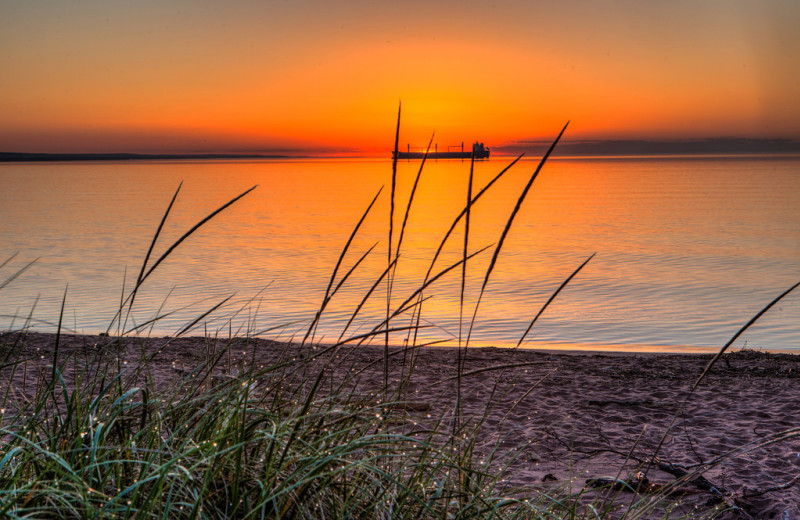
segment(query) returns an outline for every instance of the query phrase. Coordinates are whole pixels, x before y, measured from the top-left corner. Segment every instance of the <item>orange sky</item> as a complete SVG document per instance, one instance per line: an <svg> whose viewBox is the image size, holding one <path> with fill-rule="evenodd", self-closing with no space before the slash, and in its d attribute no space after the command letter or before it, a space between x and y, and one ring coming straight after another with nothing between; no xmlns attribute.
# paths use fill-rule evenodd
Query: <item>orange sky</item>
<svg viewBox="0 0 800 520"><path fill-rule="evenodd" d="M231 2L175 0L116 2L78 0L70 2L4 2L0 10L0 151L57 152L259 152L279 150L383 152L392 146L397 100L403 100L402 142L423 145L434 129L441 144L480 140L492 145L552 137L569 118L571 139L667 139L723 136L800 138L800 3L795 0L619 1L615 2L514 0L489 2L242 0Z"/></svg>

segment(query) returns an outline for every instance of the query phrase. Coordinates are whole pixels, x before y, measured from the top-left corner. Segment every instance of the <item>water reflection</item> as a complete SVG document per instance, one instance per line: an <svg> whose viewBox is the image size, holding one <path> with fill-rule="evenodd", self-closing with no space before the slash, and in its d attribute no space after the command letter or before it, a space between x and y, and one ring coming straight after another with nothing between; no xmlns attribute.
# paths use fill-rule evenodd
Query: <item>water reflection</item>
<svg viewBox="0 0 800 520"><path fill-rule="evenodd" d="M260 187L188 239L146 284L137 300L133 321L143 323L159 311L191 306L157 323L152 333L171 334L222 299L235 293L234 302L207 325L209 333L239 328L255 331L310 318L322 298L332 269L349 233L379 188L386 186L345 261L345 270L369 247L379 244L339 292L321 321L317 336L334 340L368 288L386 266L390 165L386 160L299 160L295 161L1 165L0 180L6 188L0 195L0 258L20 251L7 270L40 256L36 266L0 292L0 314L24 316L32 310L35 317L56 322L64 286L69 283L67 323L78 331L104 331L119 303L124 284L130 285L168 201L181 179L185 185L165 229L159 252L210 211L255 183ZM541 317L527 345L554 344L578 345L718 347L765 303L800 278L800 218L793 201L800 190L800 161L794 160L554 160L545 167L518 216L484 298L473 337L476 344L513 345L549 295L591 252L599 253ZM426 166L407 226L393 294L397 304L418 286L443 235L464 204L469 164L461 161L437 161ZM470 238L471 250L494 244L536 162L524 161L515 167L473 208ZM432 325L420 341L458 337L459 270L427 290L422 322ZM800 304L795 294L773 310L743 340L751 347L800 348L800 331L795 327ZM395 225L399 227L418 163L400 162ZM470 316L492 249L470 261L466 297ZM385 313L385 291L380 287L350 332L368 331ZM461 258L462 229L459 225L437 265L441 269ZM506 164L498 159L476 164L476 186L482 186ZM297 335L300 325L287 325L281 336Z"/></svg>

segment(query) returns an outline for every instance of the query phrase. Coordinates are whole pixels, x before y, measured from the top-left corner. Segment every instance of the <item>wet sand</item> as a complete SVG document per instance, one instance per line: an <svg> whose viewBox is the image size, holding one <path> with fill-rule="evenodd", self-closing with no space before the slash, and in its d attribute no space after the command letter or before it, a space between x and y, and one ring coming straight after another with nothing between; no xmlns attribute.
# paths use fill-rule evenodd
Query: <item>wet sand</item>
<svg viewBox="0 0 800 520"><path fill-rule="evenodd" d="M500 452L517 456L509 471L509 482L546 491L555 488L582 491L591 498L610 492L593 484L609 484L609 478L619 478L640 491L612 491L620 503L649 498L684 472L702 471L702 477L679 485L673 499L681 502L680 512L709 512L714 507L739 507L730 517L800 519L800 484L794 485L800 473L800 356L744 350L724 355L682 406L688 391L710 360L710 355L548 352L474 347L467 354L463 384L464 417L485 419L477 441L483 451L497 445ZM309 360L326 349L294 346L261 339L209 340L205 338L131 338L117 342L116 338L63 335L59 356L91 357L115 344L114 353L124 366L134 366L145 352L151 359L149 372L155 385L165 387L229 345L218 364L218 377L229 377L242 364L268 365L283 357ZM424 421L427 416L449 416L455 400L455 349L430 347L407 351L392 349L390 368L392 384L396 386L414 364L406 389L407 413ZM379 392L383 383L382 347L346 347L325 353L307 366L309 370L325 365L332 381L349 381L347 389L367 395ZM13 347L25 360L26 380L18 369L12 379L8 368L0 369L0 387L10 386L14 400L35 393L36 371L49 371L56 335L31 333ZM0 345L14 346L14 335L0 336ZM652 457L663 437L656 461ZM646 470L646 481L636 477Z"/></svg>

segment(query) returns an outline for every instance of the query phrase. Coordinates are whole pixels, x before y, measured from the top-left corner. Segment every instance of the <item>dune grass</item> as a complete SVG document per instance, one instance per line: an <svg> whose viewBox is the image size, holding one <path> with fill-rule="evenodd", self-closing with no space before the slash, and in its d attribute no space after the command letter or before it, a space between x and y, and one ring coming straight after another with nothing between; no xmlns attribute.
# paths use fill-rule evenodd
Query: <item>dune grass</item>
<svg viewBox="0 0 800 520"><path fill-rule="evenodd" d="M436 413L414 416L405 389L412 376L425 291L444 275L461 268L461 310L465 309L464 287L468 262L487 248L469 252L470 207L520 158L516 158L484 187L473 194L471 165L465 205L441 243L419 288L393 302L392 282L416 188L424 171L422 161L398 232L395 228L397 153L393 160L387 266L354 309L351 321L380 284L387 283L386 316L368 332L347 336L348 322L335 344L319 347L314 344L314 329L337 291L375 246L360 254L353 267L339 274L355 235L381 192L373 199L351 233L333 269L324 297L299 346L287 344L279 357L263 366L254 359L230 363L230 354L238 337L221 342L208 338L206 361L187 371L176 371L170 385L160 384L152 374L154 357L167 346L154 350L142 343L133 362L123 363L122 350L130 357L132 337L125 336L127 317L144 282L185 239L253 189L245 191L198 222L150 265L150 259L180 189L175 193L156 231L135 283L108 329L119 334L105 336L98 348L60 352L61 324L53 349L46 353L48 369L29 374L28 321L18 331L0 335L0 368L13 380L23 379L22 389L5 388L0 399L0 518L184 518L188 519L263 518L537 519L619 517L606 502L587 506L578 493L565 488L548 494L535 489L511 488L504 479L506 470L520 452L476 451L476 439L493 403L488 401L483 415L464 417L460 401L466 351L480 302L515 217L533 183L565 129L566 125L528 180L497 242L455 364L456 403L436 403ZM377 394L361 393L356 374L336 380L333 354L345 345L383 337L383 386ZM461 260L435 271L435 264L446 241L462 219L465 229ZM630 503L623 517L646 517L659 504L658 496ZM389 355L402 355L404 362L399 385L390 381ZM521 336L520 344L547 306L589 260L585 261L554 293ZM408 334L408 347L390 354L390 333ZM186 333L225 302L219 302L181 330ZM31 265L0 279L0 290ZM395 323L401 316L409 319L408 326ZM504 370L505 365L481 370Z"/></svg>
<svg viewBox="0 0 800 520"><path fill-rule="evenodd" d="M464 463L434 443L434 430L413 435L391 426L382 416L387 406L367 403L353 395L317 396L321 376L288 385L289 375L296 367L289 362L262 369L249 369L221 383L212 385L213 363L198 367L169 390L156 388L146 377L146 359L131 372L117 371L111 342L92 360L63 360L54 380L44 376L38 392L14 413L4 413L2 431L4 447L0 467L0 515L11 517L50 515L72 518L322 518L377 518L391 511L404 511L404 517L438 517L445 514L455 491L449 483L450 470ZM61 372L71 362L82 364L67 385ZM497 507L490 498L476 498L470 508L489 509ZM143 386L126 384L135 375L144 376Z"/></svg>
<svg viewBox="0 0 800 520"><path fill-rule="evenodd" d="M322 356L297 357L297 348L287 345L280 358L264 367L247 361L232 365L224 363L234 345L232 339L209 351L206 362L176 375L170 385L160 384L150 373L154 352L143 345L134 362L121 363L125 338L106 336L100 345L58 356L55 348L45 354L53 368L29 376L33 383L4 392L0 420L0 517L17 518L541 518L569 516L569 505L540 496L534 501L521 499L517 490L507 489L501 477L504 461L493 461L495 453L483 454L479 463L473 453L479 420L450 432L446 414L416 419L406 413L408 403L395 391L384 397L359 393L352 381L326 378L332 362ZM2 336L3 368L14 380L27 366L26 333L9 333Z"/></svg>

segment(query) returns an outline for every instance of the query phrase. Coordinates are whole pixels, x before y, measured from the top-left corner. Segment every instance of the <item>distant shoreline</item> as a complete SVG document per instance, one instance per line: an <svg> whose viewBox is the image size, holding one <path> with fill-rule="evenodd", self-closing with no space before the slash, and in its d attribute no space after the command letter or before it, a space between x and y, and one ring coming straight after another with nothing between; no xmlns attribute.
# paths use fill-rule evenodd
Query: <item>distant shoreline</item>
<svg viewBox="0 0 800 520"><path fill-rule="evenodd" d="M146 161L169 160L221 160L230 159L234 160L251 159L273 159L306 158L307 156L259 154L148 154L122 153L32 153L0 152L0 162L72 162L95 161Z"/></svg>
<svg viewBox="0 0 800 520"><path fill-rule="evenodd" d="M711 138L692 140L656 140L634 139L602 140L564 140L554 152L553 158L561 159L676 158L733 158L760 157L792 158L800 155L800 141L787 139L728 138ZM369 152L353 150L345 153L332 153L319 150L295 150L296 153L236 153L227 152L181 153L140 153L118 152L111 153L77 152L27 152L0 151L0 163L15 162L67 162L217 160L322 159L391 159L391 149L384 152L374 151ZM523 140L492 146L493 156L497 158L516 156L523 153L530 157L537 157L543 154L550 145L550 141Z"/></svg>
<svg viewBox="0 0 800 520"><path fill-rule="evenodd" d="M373 154L338 156L340 155L308 154L301 155L209 153L203 154L149 154L127 153L34 153L0 152L0 163L103 162L165 161L244 160L327 159L382 159L391 160L390 153L385 156ZM800 151L759 151L727 152L722 151L710 152L695 151L691 152L668 151L664 152L622 153L611 149L608 154L597 151L584 151L566 148L553 154L552 160L595 159L724 159L747 159L751 158L766 159L800 158ZM507 150L501 150L494 159L512 158L523 152L513 153ZM537 151L526 151L527 158L536 158L541 155ZM466 159L432 159L445 161L456 160L464 161ZM415 159L400 159L399 162L413 161Z"/></svg>

